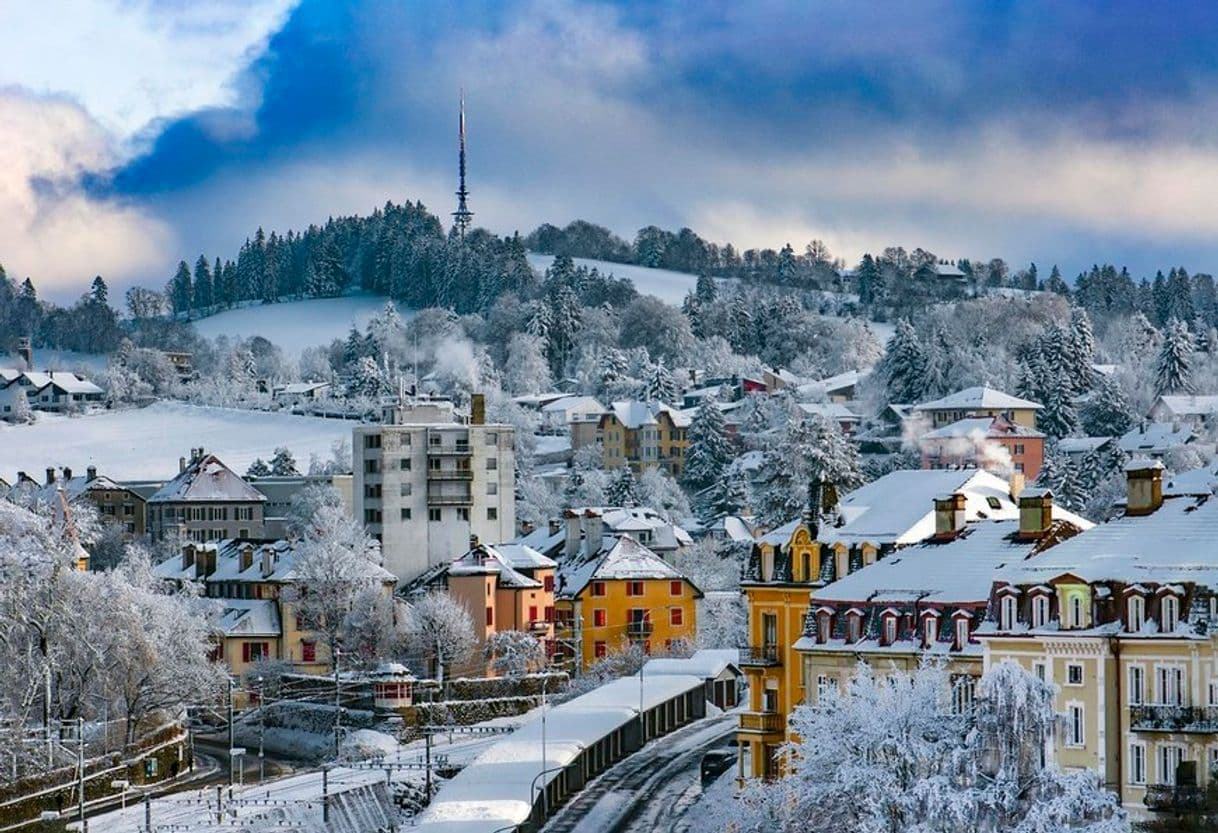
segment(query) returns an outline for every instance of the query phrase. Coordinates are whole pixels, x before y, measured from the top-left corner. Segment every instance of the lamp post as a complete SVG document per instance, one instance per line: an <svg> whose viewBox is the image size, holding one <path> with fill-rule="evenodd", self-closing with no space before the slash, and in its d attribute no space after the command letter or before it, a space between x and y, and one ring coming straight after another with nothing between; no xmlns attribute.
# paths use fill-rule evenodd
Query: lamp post
<svg viewBox="0 0 1218 833"><path fill-rule="evenodd" d="M541 693L542 691L541 735L542 757L542 766L544 771L548 764L546 740L546 714L547 710L546 689L548 682L548 676L544 676L542 680ZM542 807L543 819L548 816L548 793L543 785L542 798Z"/></svg>
<svg viewBox="0 0 1218 833"><path fill-rule="evenodd" d="M233 706L234 688L235 684L231 675L228 680L227 705L227 709L229 744L229 778L228 778L230 789L234 782L234 777L233 764L235 744L234 705Z"/></svg>
<svg viewBox="0 0 1218 833"><path fill-rule="evenodd" d="M335 711L334 736L334 755L336 760L340 754L341 719L340 682L339 670L342 651L336 647L333 652L334 656Z"/></svg>
<svg viewBox="0 0 1218 833"><path fill-rule="evenodd" d="M262 676L258 676L256 679L258 690L259 714L259 744L258 751L259 773L259 785L264 781L264 749L265 715L264 684Z"/></svg>

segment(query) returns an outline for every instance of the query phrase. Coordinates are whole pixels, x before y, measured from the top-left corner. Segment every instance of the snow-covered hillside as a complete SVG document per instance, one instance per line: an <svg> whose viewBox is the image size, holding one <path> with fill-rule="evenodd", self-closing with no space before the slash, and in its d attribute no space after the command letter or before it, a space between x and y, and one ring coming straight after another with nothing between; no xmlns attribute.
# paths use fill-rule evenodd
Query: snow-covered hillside
<svg viewBox="0 0 1218 833"><path fill-rule="evenodd" d="M35 425L13 426L0 422L0 476L12 483L20 469L38 479L48 466L67 466L82 473L88 464L114 479L167 479L177 474L179 457L188 455L190 448L202 445L240 473L257 457L268 458L276 446L288 446L300 466L307 466L311 452L329 460L332 442L344 436L349 440L353 422L290 415L197 406L174 402L159 402L142 409L102 413L74 418L41 413Z"/></svg>
<svg viewBox="0 0 1218 833"><path fill-rule="evenodd" d="M635 286L638 292L656 296L669 303L679 304L688 292L693 291L696 285L697 276L692 274L625 264L581 258L574 258L575 265L597 269L602 273L612 274L619 278L629 279ZM534 253L526 255L533 268L543 273L553 261L554 256Z"/></svg>
<svg viewBox="0 0 1218 833"><path fill-rule="evenodd" d="M374 295L359 294L332 298L316 299L270 304L259 304L226 311L194 321L194 326L199 334L210 339L221 335L244 338L261 335L291 355L305 348L327 344L336 338L345 338L353 323L363 329L369 320L384 307L386 298Z"/></svg>

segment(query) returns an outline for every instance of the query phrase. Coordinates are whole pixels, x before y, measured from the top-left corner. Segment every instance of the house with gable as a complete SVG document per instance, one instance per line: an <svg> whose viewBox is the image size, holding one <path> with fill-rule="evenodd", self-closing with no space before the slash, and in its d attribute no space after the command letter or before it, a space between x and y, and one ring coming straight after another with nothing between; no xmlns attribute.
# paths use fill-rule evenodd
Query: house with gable
<svg viewBox="0 0 1218 833"><path fill-rule="evenodd" d="M692 419L689 414L662 403L628 400L613 402L608 411L599 418L598 436L601 443L604 468L610 470L629 466L637 472L660 467L678 479L682 473L688 444L687 431Z"/></svg>
<svg viewBox="0 0 1218 833"><path fill-rule="evenodd" d="M217 457L200 447L191 450L189 464L184 457L179 462L179 474L159 488L147 501L148 528L153 540L187 540L202 542L229 539L261 539L265 534L264 508L267 498L228 467Z"/></svg>
<svg viewBox="0 0 1218 833"><path fill-rule="evenodd" d="M986 386L967 388L939 399L915 405L913 411L915 415L920 415L928 421L930 430L941 428L969 417L1002 417L1011 422L1029 429L1036 429L1036 413L1044 407L1038 403L1020 398Z"/></svg>

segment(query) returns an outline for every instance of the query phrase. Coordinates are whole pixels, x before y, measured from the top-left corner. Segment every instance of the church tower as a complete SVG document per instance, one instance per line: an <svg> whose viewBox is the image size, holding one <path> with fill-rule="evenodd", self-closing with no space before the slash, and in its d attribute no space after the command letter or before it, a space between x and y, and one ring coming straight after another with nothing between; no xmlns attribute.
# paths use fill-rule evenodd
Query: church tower
<svg viewBox="0 0 1218 833"><path fill-rule="evenodd" d="M458 199L457 210L453 212L454 228L459 235L463 238L473 216L473 212L468 209L467 204L468 191L466 187L466 137L463 93L461 94L459 109L459 187L456 193Z"/></svg>

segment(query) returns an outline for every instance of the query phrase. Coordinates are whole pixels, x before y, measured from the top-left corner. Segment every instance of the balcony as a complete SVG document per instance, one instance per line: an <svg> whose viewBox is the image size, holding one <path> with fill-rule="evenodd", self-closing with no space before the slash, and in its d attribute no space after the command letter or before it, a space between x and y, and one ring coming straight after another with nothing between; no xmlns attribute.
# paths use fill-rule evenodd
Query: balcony
<svg viewBox="0 0 1218 833"><path fill-rule="evenodd" d="M747 646L740 648L740 666L771 667L782 665L779 647L775 644L760 646Z"/></svg>
<svg viewBox="0 0 1218 833"><path fill-rule="evenodd" d="M654 628L652 622L645 620L628 621L626 628L628 637L632 639L644 639L648 638L652 635Z"/></svg>
<svg viewBox="0 0 1218 833"><path fill-rule="evenodd" d="M1180 812L1201 809L1205 803L1205 794L1199 787L1191 785L1170 785L1156 784L1147 786L1143 802L1150 810Z"/></svg>
<svg viewBox="0 0 1218 833"><path fill-rule="evenodd" d="M445 443L434 443L429 441L427 448L428 455L433 456L470 456L471 452L471 445L467 442Z"/></svg>
<svg viewBox="0 0 1218 833"><path fill-rule="evenodd" d="M1193 707L1169 705L1142 705L1130 707L1130 726L1133 731L1145 732L1218 733L1218 707Z"/></svg>
<svg viewBox="0 0 1218 833"><path fill-rule="evenodd" d="M467 493L463 494L428 494L427 501L428 506L470 506L472 503L472 496Z"/></svg>
<svg viewBox="0 0 1218 833"><path fill-rule="evenodd" d="M783 724L782 715L776 712L741 712L739 727L741 731L763 733L779 733L783 731Z"/></svg>
<svg viewBox="0 0 1218 833"><path fill-rule="evenodd" d="M429 469L427 473L427 479L435 481L472 481L473 477L473 472L469 469Z"/></svg>

